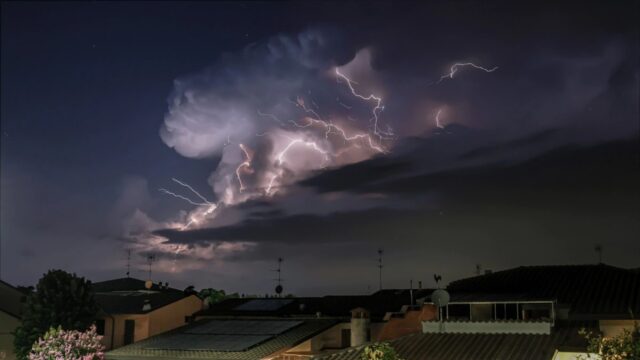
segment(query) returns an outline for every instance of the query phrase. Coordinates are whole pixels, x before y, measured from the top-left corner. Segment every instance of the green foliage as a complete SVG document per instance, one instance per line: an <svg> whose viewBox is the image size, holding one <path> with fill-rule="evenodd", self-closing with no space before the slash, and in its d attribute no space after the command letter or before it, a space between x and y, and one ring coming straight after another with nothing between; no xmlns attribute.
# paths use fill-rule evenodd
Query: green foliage
<svg viewBox="0 0 640 360"><path fill-rule="evenodd" d="M207 289L202 289L199 294L200 298L204 300L205 304L209 305L218 303L226 299L233 299L241 297L238 293L228 294L223 290L219 290L210 288Z"/></svg>
<svg viewBox="0 0 640 360"><path fill-rule="evenodd" d="M61 327L66 330L77 330L84 331L90 327L94 321L99 310L90 282L84 279L60 270L51 270L39 280L34 292L30 293L27 298L21 324L14 333L14 348L18 359L26 359L33 344L51 328Z"/></svg>
<svg viewBox="0 0 640 360"><path fill-rule="evenodd" d="M380 343L375 343L364 348L364 351L361 357L362 360L402 360L396 353L394 348L390 344L386 342Z"/></svg>
<svg viewBox="0 0 640 360"><path fill-rule="evenodd" d="M607 360L640 359L640 328L636 322L632 331L624 329L620 335L613 337L603 337L602 334L581 329L580 334L587 340L588 344L587 351L591 354L597 354L601 360Z"/></svg>

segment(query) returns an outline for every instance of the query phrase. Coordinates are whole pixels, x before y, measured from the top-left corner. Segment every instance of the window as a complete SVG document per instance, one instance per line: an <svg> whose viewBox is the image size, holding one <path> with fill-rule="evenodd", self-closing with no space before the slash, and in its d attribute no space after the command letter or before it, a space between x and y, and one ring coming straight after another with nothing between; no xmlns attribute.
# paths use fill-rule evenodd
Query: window
<svg viewBox="0 0 640 360"><path fill-rule="evenodd" d="M466 304L451 304L443 312L444 317L448 316L448 319L453 320L470 320L470 305Z"/></svg>
<svg viewBox="0 0 640 360"><path fill-rule="evenodd" d="M342 329L341 332L341 347L344 348L350 347L351 337L351 330L349 329Z"/></svg>
<svg viewBox="0 0 640 360"><path fill-rule="evenodd" d="M104 335L105 333L105 320L103 319L97 319L95 323L97 335Z"/></svg>

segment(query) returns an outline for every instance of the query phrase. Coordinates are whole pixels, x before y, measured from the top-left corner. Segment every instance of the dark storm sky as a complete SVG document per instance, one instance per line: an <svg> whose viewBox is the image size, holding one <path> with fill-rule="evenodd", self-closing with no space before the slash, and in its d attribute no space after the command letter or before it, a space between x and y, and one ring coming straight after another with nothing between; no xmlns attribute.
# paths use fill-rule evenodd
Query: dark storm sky
<svg viewBox="0 0 640 360"><path fill-rule="evenodd" d="M639 20L638 1L534 3L459 1L430 3L344 2L278 2L2 3L1 68L1 279L18 284L32 284L48 268L62 268L96 280L124 276L127 249L136 245L129 228L141 218L156 225L143 229L167 244L184 244L191 250L179 255L157 254L169 267L157 266L155 277L179 287L189 284L262 294L271 290L275 258L284 257L285 289L296 294L358 293L377 288L376 248L385 248L385 287L406 287L410 279L429 281L435 271L447 281L473 274L476 264L495 270L521 265L595 263L594 244L604 245L604 262L624 267L640 267L640 170L638 136ZM384 118L399 133L391 151L352 164L309 172L276 198L250 200L232 207L225 223L180 232L165 225L179 213L194 207L156 191L171 186L172 176L187 182L210 199L218 199L208 180L220 161L221 151L194 156L160 135L174 93L222 94L241 106L264 100L271 86L255 73L290 82L304 77L307 88L321 94L324 88L298 66L272 67L259 49L266 44L287 44L288 39L301 42L301 54L290 55L294 60L345 65L363 48L370 49L370 68L385 98ZM470 61L499 69L491 73L466 69L451 79L435 84L453 63ZM306 53L304 37L310 31L325 40L319 52ZM132 254L133 276L145 278L144 250ZM433 113L440 108L447 109L444 130L433 127ZM191 258L204 245L220 249L212 259ZM274 86L273 92L293 99L298 95Z"/></svg>

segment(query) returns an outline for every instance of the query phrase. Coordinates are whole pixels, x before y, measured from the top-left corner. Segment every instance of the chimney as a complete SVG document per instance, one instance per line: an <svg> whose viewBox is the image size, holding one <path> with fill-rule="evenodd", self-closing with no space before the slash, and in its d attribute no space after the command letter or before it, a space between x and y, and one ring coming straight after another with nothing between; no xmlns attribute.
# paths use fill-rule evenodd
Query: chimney
<svg viewBox="0 0 640 360"><path fill-rule="evenodd" d="M421 290L422 290L422 281L418 281L418 289Z"/></svg>
<svg viewBox="0 0 640 360"><path fill-rule="evenodd" d="M351 347L359 346L369 341L370 336L369 331L370 318L369 313L366 309L362 308L356 308L351 311L352 315L351 320Z"/></svg>
<svg viewBox="0 0 640 360"><path fill-rule="evenodd" d="M147 299L145 300L144 301L144 305L143 303L142 311L150 311L151 309L151 305L149 300Z"/></svg>

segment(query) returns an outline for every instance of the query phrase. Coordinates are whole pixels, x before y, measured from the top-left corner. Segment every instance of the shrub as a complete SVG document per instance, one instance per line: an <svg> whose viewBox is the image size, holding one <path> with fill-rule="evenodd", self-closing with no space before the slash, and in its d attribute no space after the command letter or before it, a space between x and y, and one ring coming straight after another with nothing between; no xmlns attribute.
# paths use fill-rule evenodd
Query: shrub
<svg viewBox="0 0 640 360"><path fill-rule="evenodd" d="M97 335L96 331L96 327L92 325L90 329L84 332L73 330L66 331L60 327L51 329L45 333L44 337L35 342L28 356L28 360L56 360L60 359L71 360L102 360L105 358L104 353L104 347L101 343L102 336Z"/></svg>
<svg viewBox="0 0 640 360"><path fill-rule="evenodd" d="M365 347L361 359L364 360L402 360L396 353L394 348L390 344L386 342L376 343Z"/></svg>

